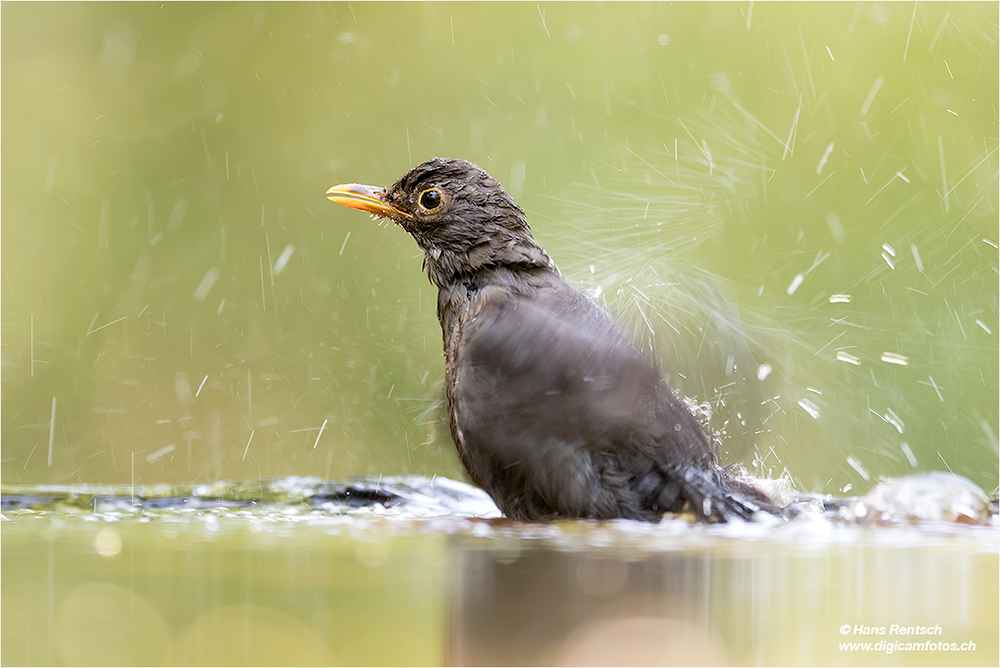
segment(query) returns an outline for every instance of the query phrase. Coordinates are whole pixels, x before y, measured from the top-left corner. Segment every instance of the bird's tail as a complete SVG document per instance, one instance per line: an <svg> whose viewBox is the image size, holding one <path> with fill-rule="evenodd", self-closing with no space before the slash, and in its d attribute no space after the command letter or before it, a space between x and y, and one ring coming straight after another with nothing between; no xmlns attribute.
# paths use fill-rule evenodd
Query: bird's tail
<svg viewBox="0 0 1000 668"><path fill-rule="evenodd" d="M687 509L703 520L726 521L735 519L750 520L759 513L780 515L780 507L768 494L750 484L738 479L717 465L711 464L707 469L690 468L673 476L663 476L657 490L650 495L651 490L646 490L646 504L661 512L680 512Z"/></svg>
<svg viewBox="0 0 1000 668"><path fill-rule="evenodd" d="M635 489L639 496L643 513L652 513L651 520L667 512L679 513L688 510L703 520L726 521L735 519L750 520L760 513L781 516L781 508L768 494L748 483L738 479L727 471L712 462L706 462L706 468L691 467L685 470L669 473L656 467L637 482Z"/></svg>
<svg viewBox="0 0 1000 668"><path fill-rule="evenodd" d="M727 521L734 519L752 520L759 512L774 515L780 515L780 507L768 494L748 483L736 478L723 468L714 465L713 470L701 472L697 471L689 471L686 477L691 477L689 491L691 510L703 519Z"/></svg>

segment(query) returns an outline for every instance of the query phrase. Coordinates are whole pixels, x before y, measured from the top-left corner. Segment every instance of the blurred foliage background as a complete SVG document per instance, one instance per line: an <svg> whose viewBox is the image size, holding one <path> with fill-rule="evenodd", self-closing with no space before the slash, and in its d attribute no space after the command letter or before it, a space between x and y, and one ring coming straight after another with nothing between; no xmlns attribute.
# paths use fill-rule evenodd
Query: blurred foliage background
<svg viewBox="0 0 1000 668"><path fill-rule="evenodd" d="M403 234L325 200L325 189L342 181L388 185L416 163L436 155L469 158L505 184L527 212L537 236L566 275L611 309L686 396L710 404L724 459L773 476L787 471L802 490L842 493L911 470L952 469L991 490L997 486L998 426L997 3L472 4L4 3L2 7L2 480L7 483L190 482L283 475L462 474L441 416L443 366L432 292L415 245Z"/></svg>

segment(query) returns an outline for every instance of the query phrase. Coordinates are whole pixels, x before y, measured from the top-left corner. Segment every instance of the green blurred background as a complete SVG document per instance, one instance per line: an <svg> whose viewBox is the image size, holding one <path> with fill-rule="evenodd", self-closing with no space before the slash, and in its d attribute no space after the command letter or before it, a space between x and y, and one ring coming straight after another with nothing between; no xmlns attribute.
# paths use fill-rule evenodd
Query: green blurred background
<svg viewBox="0 0 1000 668"><path fill-rule="evenodd" d="M458 4L4 3L2 7L2 479L4 483L191 482L284 475L425 474L463 476L441 415L443 365L433 295L415 245L406 235L325 200L325 189L339 182L391 183L411 166L434 155L469 158L505 184L527 212L537 236L567 277L608 305L684 394L711 405L725 462L742 461L757 474L790 474L801 489L837 493L868 488L877 477L930 469L952 469L992 491L998 479L997 3Z"/></svg>

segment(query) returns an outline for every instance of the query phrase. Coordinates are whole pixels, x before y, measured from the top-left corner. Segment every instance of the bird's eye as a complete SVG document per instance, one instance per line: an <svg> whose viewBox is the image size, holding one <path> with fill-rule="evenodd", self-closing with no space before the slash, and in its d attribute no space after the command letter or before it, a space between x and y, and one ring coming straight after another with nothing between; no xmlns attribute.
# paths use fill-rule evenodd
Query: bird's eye
<svg viewBox="0 0 1000 668"><path fill-rule="evenodd" d="M432 210L437 208L441 203L441 194L437 189L428 189L422 192L420 196L419 202L422 207L427 210Z"/></svg>

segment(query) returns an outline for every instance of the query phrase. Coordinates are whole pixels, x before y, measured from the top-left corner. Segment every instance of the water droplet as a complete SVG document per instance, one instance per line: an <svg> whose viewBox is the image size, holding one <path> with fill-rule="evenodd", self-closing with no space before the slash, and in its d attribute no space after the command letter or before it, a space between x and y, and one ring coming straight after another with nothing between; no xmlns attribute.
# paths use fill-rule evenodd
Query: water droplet
<svg viewBox="0 0 1000 668"><path fill-rule="evenodd" d="M853 355L843 351L838 351L837 356L838 361L846 362L857 366L861 364L861 362L859 358Z"/></svg>
<svg viewBox="0 0 1000 668"><path fill-rule="evenodd" d="M880 359L884 362L902 366L907 366L909 363L909 358L900 354L889 352L883 352Z"/></svg>
<svg viewBox="0 0 1000 668"><path fill-rule="evenodd" d="M870 479L870 475L861 463L861 462L852 456L847 456L847 463L866 481Z"/></svg>
<svg viewBox="0 0 1000 668"><path fill-rule="evenodd" d="M813 402L808 399L802 399L798 401L798 405L809 414L812 418L817 419L820 417L820 413L819 409Z"/></svg>

